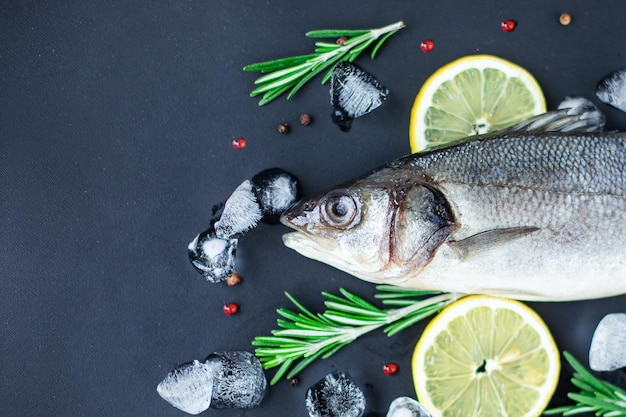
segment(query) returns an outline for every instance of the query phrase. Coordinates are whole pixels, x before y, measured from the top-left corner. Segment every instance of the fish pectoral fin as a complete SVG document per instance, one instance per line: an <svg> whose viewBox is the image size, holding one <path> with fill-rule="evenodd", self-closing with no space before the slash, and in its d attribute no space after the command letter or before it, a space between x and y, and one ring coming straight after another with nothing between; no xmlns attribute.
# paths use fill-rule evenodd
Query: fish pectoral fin
<svg viewBox="0 0 626 417"><path fill-rule="evenodd" d="M520 227L516 227L487 230L457 241L453 240L448 242L449 246L461 260L467 259L468 257L488 250L526 236L536 231L541 230L537 227L529 226L524 226Z"/></svg>

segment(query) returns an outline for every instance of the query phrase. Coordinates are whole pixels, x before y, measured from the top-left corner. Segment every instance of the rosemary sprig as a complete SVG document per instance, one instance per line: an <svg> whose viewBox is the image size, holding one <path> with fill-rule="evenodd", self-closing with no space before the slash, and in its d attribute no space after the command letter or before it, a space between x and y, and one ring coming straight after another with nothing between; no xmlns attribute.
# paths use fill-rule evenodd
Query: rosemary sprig
<svg viewBox="0 0 626 417"><path fill-rule="evenodd" d="M574 369L574 373L571 381L576 387L580 389L580 393L568 393L568 397L577 403L574 404L550 409L545 411L543 415L550 415L561 414L564 416L568 416L586 413L593 413L597 416L613 417L626 416L626 391L610 383L597 378L593 375L579 362L570 353L565 351L563 354L567 361Z"/></svg>
<svg viewBox="0 0 626 417"><path fill-rule="evenodd" d="M458 297L454 294L444 294L400 288L390 285L378 285L376 298L381 299L383 304L401 306L393 309L382 309L341 287L339 296L324 292L326 312L314 314L286 292L287 298L298 308L298 313L282 307L276 311L282 317L277 320L279 328L272 331L270 336L257 336L252 343L256 347L255 353L265 369L280 367L270 382L274 386L282 377L292 378L318 358L328 358L344 346L365 334L381 327L387 335L391 336L422 319L434 314ZM426 294L430 298L423 299Z"/></svg>
<svg viewBox="0 0 626 417"><path fill-rule="evenodd" d="M401 21L377 29L361 30L317 30L306 33L307 38L334 38L345 37L346 41L341 44L320 41L316 42L316 48L313 54L290 57L252 64L244 67L244 71L267 73L254 82L258 86L251 92L250 96L264 95L259 102L260 106L267 104L281 95L289 91L288 98L292 97L304 84L322 72L327 71L322 81L323 84L330 78L334 65L341 61L353 61L363 51L376 42L371 52L371 59L373 59L381 46L390 36L406 25Z"/></svg>

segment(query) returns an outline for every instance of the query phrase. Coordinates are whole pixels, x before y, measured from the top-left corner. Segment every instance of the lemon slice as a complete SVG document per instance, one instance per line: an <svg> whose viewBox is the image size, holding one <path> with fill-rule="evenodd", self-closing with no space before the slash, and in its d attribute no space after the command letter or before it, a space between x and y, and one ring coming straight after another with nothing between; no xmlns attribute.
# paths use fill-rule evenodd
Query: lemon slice
<svg viewBox="0 0 626 417"><path fill-rule="evenodd" d="M541 88L533 76L523 68L504 59L488 55L474 55L460 58L440 68L425 82L417 96L412 109L410 125L410 139L411 151L416 152L453 143L471 135L487 133L505 128L546 111L545 99Z"/></svg>
<svg viewBox="0 0 626 417"><path fill-rule="evenodd" d="M514 300L483 295L466 297L446 307L427 325L415 349L412 360L413 379L418 399L434 416L482 417L527 417L540 415L553 395L557 385L560 369L560 360L558 350L549 330L539 316L525 304Z"/></svg>

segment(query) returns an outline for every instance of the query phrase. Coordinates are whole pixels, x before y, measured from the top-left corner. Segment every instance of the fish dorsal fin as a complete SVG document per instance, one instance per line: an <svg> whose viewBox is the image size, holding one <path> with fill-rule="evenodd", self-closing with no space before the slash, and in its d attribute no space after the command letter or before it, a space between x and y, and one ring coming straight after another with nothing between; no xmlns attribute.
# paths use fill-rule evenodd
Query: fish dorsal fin
<svg viewBox="0 0 626 417"><path fill-rule="evenodd" d="M606 118L590 101L570 108L562 108L558 110L547 112L531 118L503 130L497 133L532 132L550 132L579 133L602 132L604 129Z"/></svg>
<svg viewBox="0 0 626 417"><path fill-rule="evenodd" d="M458 257L463 260L469 257L515 240L521 238L539 230L539 227L526 226L521 227L517 227L494 229L481 232L458 241L450 241L448 244L450 248L454 250Z"/></svg>

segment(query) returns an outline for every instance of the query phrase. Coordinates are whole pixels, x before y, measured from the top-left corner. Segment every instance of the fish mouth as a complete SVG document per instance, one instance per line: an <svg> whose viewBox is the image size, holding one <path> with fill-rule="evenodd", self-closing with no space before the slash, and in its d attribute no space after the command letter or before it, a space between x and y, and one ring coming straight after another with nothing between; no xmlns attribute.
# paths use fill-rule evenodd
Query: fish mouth
<svg viewBox="0 0 626 417"><path fill-rule="evenodd" d="M339 245L336 240L323 237L319 235L310 233L308 227L316 221L312 218L316 216L315 209L315 205L312 199L305 199L297 202L285 211L280 217L280 222L284 225L296 231L283 235L283 241L286 246L306 257L324 261L330 258L333 251L339 250Z"/></svg>
<svg viewBox="0 0 626 417"><path fill-rule="evenodd" d="M339 249L336 241L319 237L315 237L301 231L297 230L296 231L285 234L282 237L285 246L294 250L304 256L312 259L324 261L331 258L332 251Z"/></svg>
<svg viewBox="0 0 626 417"><path fill-rule="evenodd" d="M314 222L313 217L317 213L314 199L305 199L298 201L282 213L280 217L280 222L286 226L296 230L300 230L304 231L306 227Z"/></svg>

